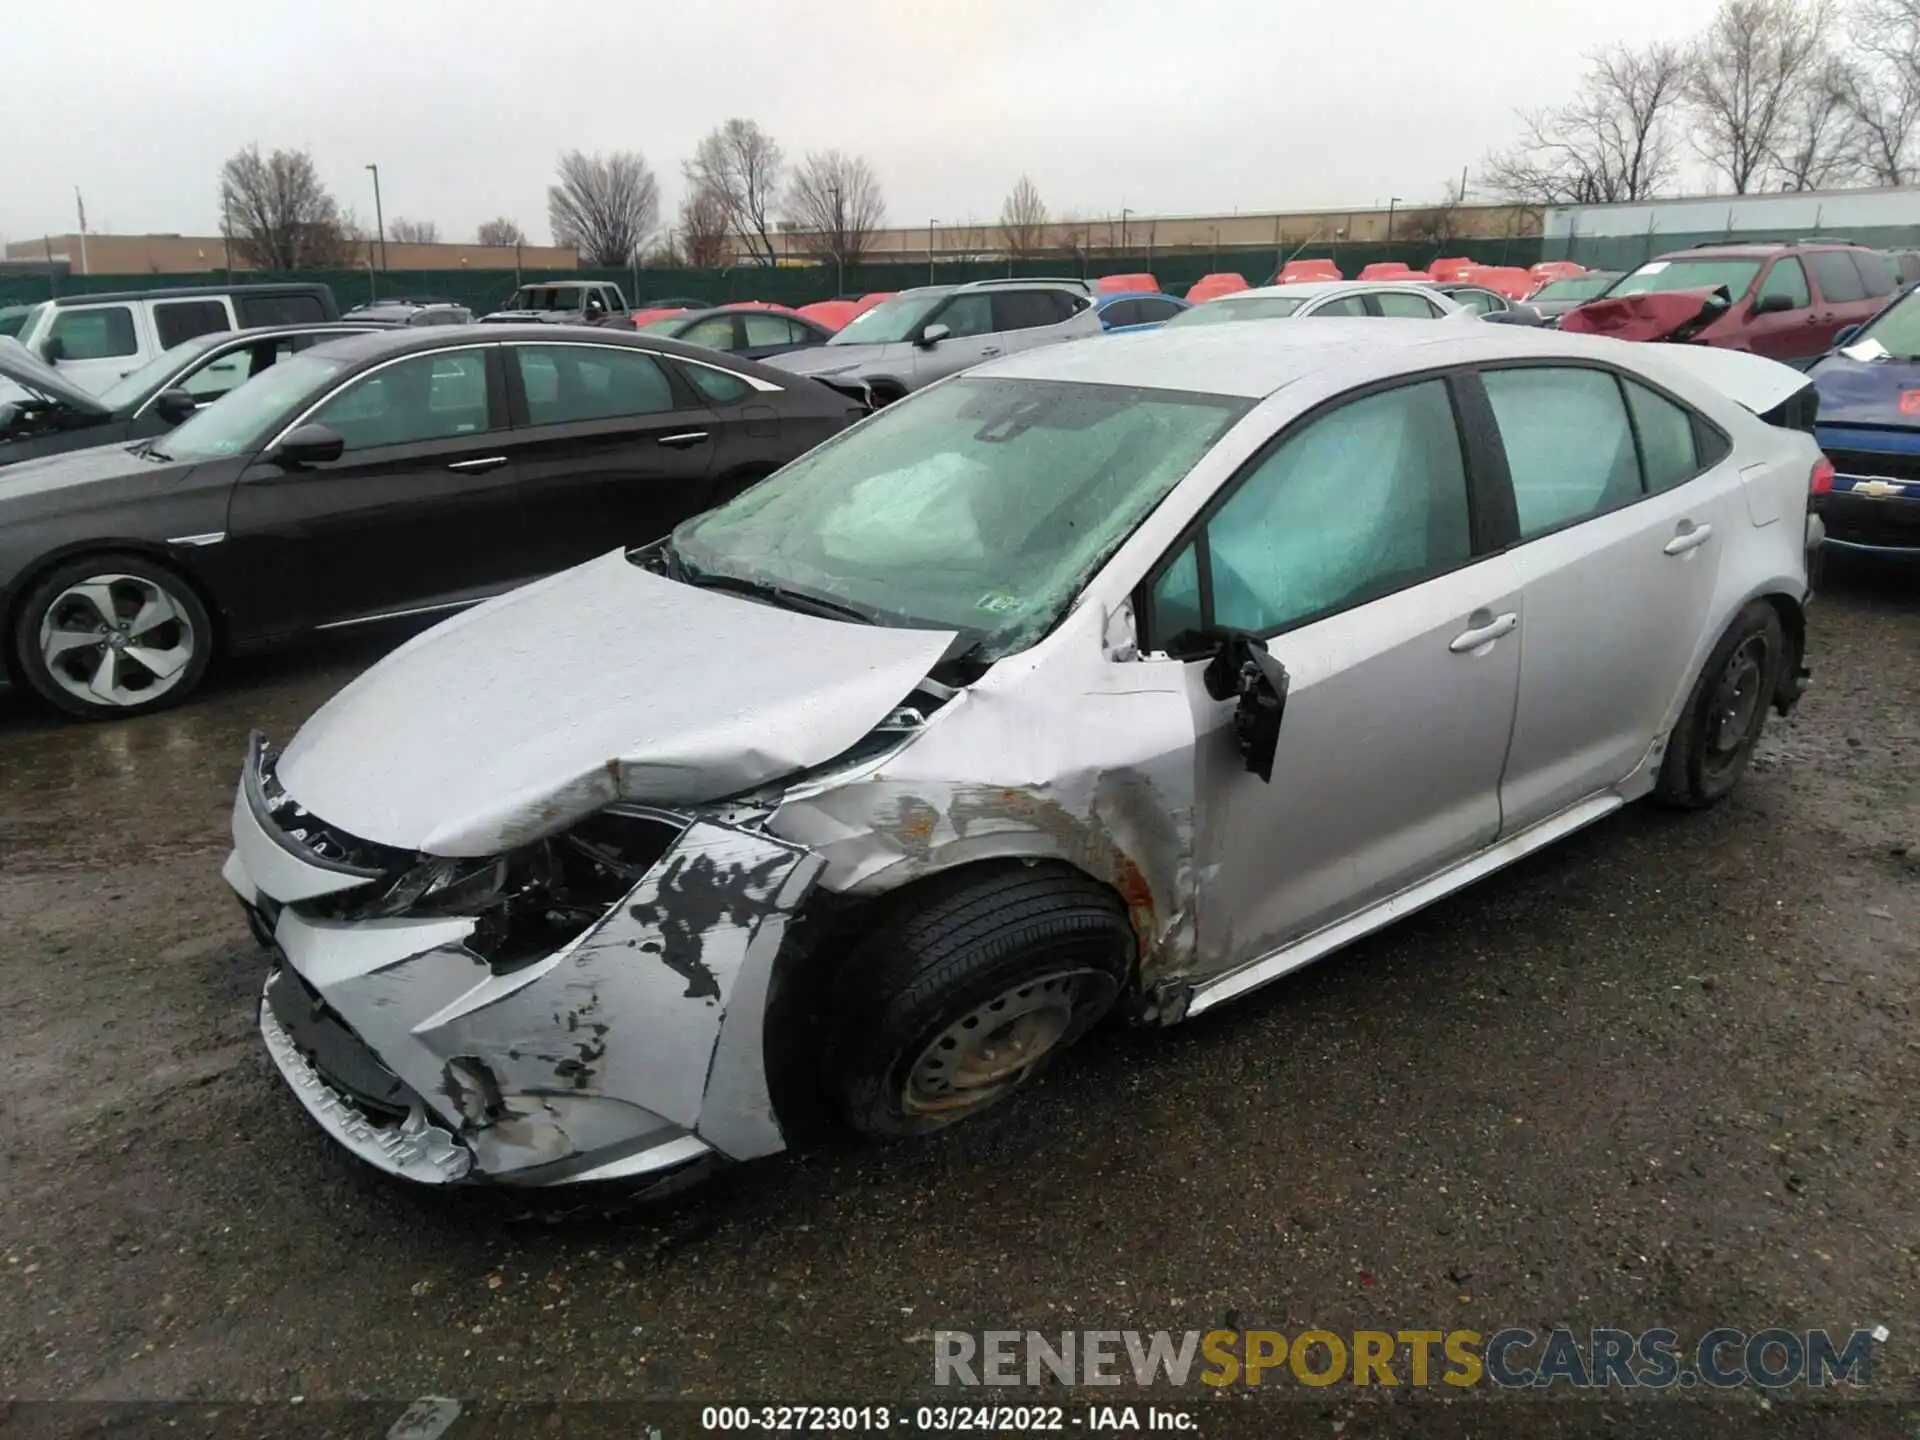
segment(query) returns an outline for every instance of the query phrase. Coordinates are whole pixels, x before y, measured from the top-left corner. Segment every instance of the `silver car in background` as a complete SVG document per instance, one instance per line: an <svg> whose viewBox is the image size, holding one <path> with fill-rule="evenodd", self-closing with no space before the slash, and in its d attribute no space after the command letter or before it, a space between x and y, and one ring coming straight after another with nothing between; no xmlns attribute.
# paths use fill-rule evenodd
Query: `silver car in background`
<svg viewBox="0 0 1920 1440"><path fill-rule="evenodd" d="M823 346L770 357L766 363L833 383L837 389L863 385L874 404L886 404L926 385L990 360L1062 341L1104 334L1091 286L1083 280L1008 279L906 289L851 321Z"/></svg>
<svg viewBox="0 0 1920 1440"><path fill-rule="evenodd" d="M1184 328L1258 319L1356 318L1423 319L1478 319L1477 313L1423 283L1383 281L1303 281L1238 291L1194 306L1166 322L1166 328Z"/></svg>
<svg viewBox="0 0 1920 1440"><path fill-rule="evenodd" d="M1171 1025L1271 981L1643 797L1707 807L1738 784L1766 718L1801 694L1812 482L1825 462L1805 429L1805 376L1752 355L1502 328L1367 321L1201 327L1049 347L982 366L881 411L661 542L604 557L476 608L418 637L346 687L278 751L258 737L247 755L225 873L273 956L260 1024L271 1057L312 1117L364 1161L415 1181L547 1186L597 1180L675 1184L703 1166L778 1152L833 1122L877 1138L929 1132L1003 1100L1104 1015Z"/></svg>

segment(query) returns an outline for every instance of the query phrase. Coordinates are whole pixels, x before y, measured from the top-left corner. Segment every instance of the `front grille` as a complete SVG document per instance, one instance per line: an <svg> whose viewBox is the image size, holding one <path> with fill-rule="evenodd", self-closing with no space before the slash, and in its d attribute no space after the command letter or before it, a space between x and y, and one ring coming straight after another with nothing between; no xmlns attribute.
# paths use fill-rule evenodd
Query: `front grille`
<svg viewBox="0 0 1920 1440"><path fill-rule="evenodd" d="M351 1101L376 1125L400 1124L416 1106L416 1098L410 1088L382 1062L290 965L282 964L272 975L266 993L267 1004L292 1045L320 1077Z"/></svg>
<svg viewBox="0 0 1920 1440"><path fill-rule="evenodd" d="M1825 453L1839 474L1852 477L1880 477L1896 480L1920 482L1920 454L1836 448L1826 448Z"/></svg>

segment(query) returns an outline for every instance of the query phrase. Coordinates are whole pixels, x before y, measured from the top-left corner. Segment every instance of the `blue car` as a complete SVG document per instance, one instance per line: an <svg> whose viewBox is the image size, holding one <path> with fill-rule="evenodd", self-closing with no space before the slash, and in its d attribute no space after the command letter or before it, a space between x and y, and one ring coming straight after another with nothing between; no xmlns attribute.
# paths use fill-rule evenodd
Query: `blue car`
<svg viewBox="0 0 1920 1440"><path fill-rule="evenodd" d="M1114 333L1148 330L1156 328L1189 307L1187 301L1156 291L1127 291L1100 295L1096 302L1096 311L1104 331Z"/></svg>
<svg viewBox="0 0 1920 1440"><path fill-rule="evenodd" d="M1827 545L1836 551L1920 559L1920 287L1914 287L1857 330L1840 336L1841 345L1810 368L1819 396L1816 436L1834 468L1830 492L1816 495L1813 502L1826 527Z"/></svg>

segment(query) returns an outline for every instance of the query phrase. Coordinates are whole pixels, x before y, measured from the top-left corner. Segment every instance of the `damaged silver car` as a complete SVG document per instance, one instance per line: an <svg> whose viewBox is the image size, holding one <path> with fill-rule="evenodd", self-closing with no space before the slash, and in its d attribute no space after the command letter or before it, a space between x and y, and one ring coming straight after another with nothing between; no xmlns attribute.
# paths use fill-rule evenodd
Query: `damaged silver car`
<svg viewBox="0 0 1920 1440"><path fill-rule="evenodd" d="M1518 330L1365 320L1200 328L1050 348L976 369L883 410L658 544L609 555L470 610L409 642L325 705L281 751L257 736L246 757L226 874L273 959L259 1021L271 1057L313 1119L364 1161L414 1181L546 1186L602 1180L655 1183L781 1150L835 1123L880 1138L931 1131L1004 1099L1104 1015L1168 1025L1272 980L1644 795L1704 807L1738 783L1769 708L1789 709L1802 690L1810 489L1824 463L1804 427L1803 375L1754 357Z"/></svg>

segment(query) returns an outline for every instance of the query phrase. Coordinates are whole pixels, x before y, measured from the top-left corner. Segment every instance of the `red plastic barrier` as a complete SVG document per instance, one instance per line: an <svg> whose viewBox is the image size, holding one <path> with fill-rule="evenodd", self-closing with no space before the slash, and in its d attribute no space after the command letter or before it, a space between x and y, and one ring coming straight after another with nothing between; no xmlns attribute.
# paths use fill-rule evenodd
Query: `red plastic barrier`
<svg viewBox="0 0 1920 1440"><path fill-rule="evenodd" d="M862 314L889 299L893 298L899 292L869 292L861 297L855 304L854 315Z"/></svg>
<svg viewBox="0 0 1920 1440"><path fill-rule="evenodd" d="M1438 281L1453 281L1461 279L1467 272L1477 267L1477 262L1468 257L1435 258L1428 267L1428 272Z"/></svg>
<svg viewBox="0 0 1920 1440"><path fill-rule="evenodd" d="M1493 290L1512 300L1524 300L1538 285L1538 280L1526 270L1518 267L1477 266L1461 278L1468 282Z"/></svg>
<svg viewBox="0 0 1920 1440"><path fill-rule="evenodd" d="M859 313L856 302L841 300L829 300L801 306L795 313L837 333Z"/></svg>
<svg viewBox="0 0 1920 1440"><path fill-rule="evenodd" d="M1190 287L1185 297L1191 303L1197 304L1221 296L1250 288L1244 276L1236 272L1217 272L1203 276Z"/></svg>
<svg viewBox="0 0 1920 1440"><path fill-rule="evenodd" d="M1156 277L1149 273L1140 272L1136 273L1102 276L1096 282L1096 291L1101 294L1138 291L1158 291L1160 287Z"/></svg>
<svg viewBox="0 0 1920 1440"><path fill-rule="evenodd" d="M1405 278L1410 272L1409 268L1404 262L1390 261L1370 263L1361 270L1357 278L1361 280L1380 280Z"/></svg>
<svg viewBox="0 0 1920 1440"><path fill-rule="evenodd" d="M1284 284L1317 281L1336 281L1346 278L1332 259L1294 259L1286 262L1274 283Z"/></svg>

